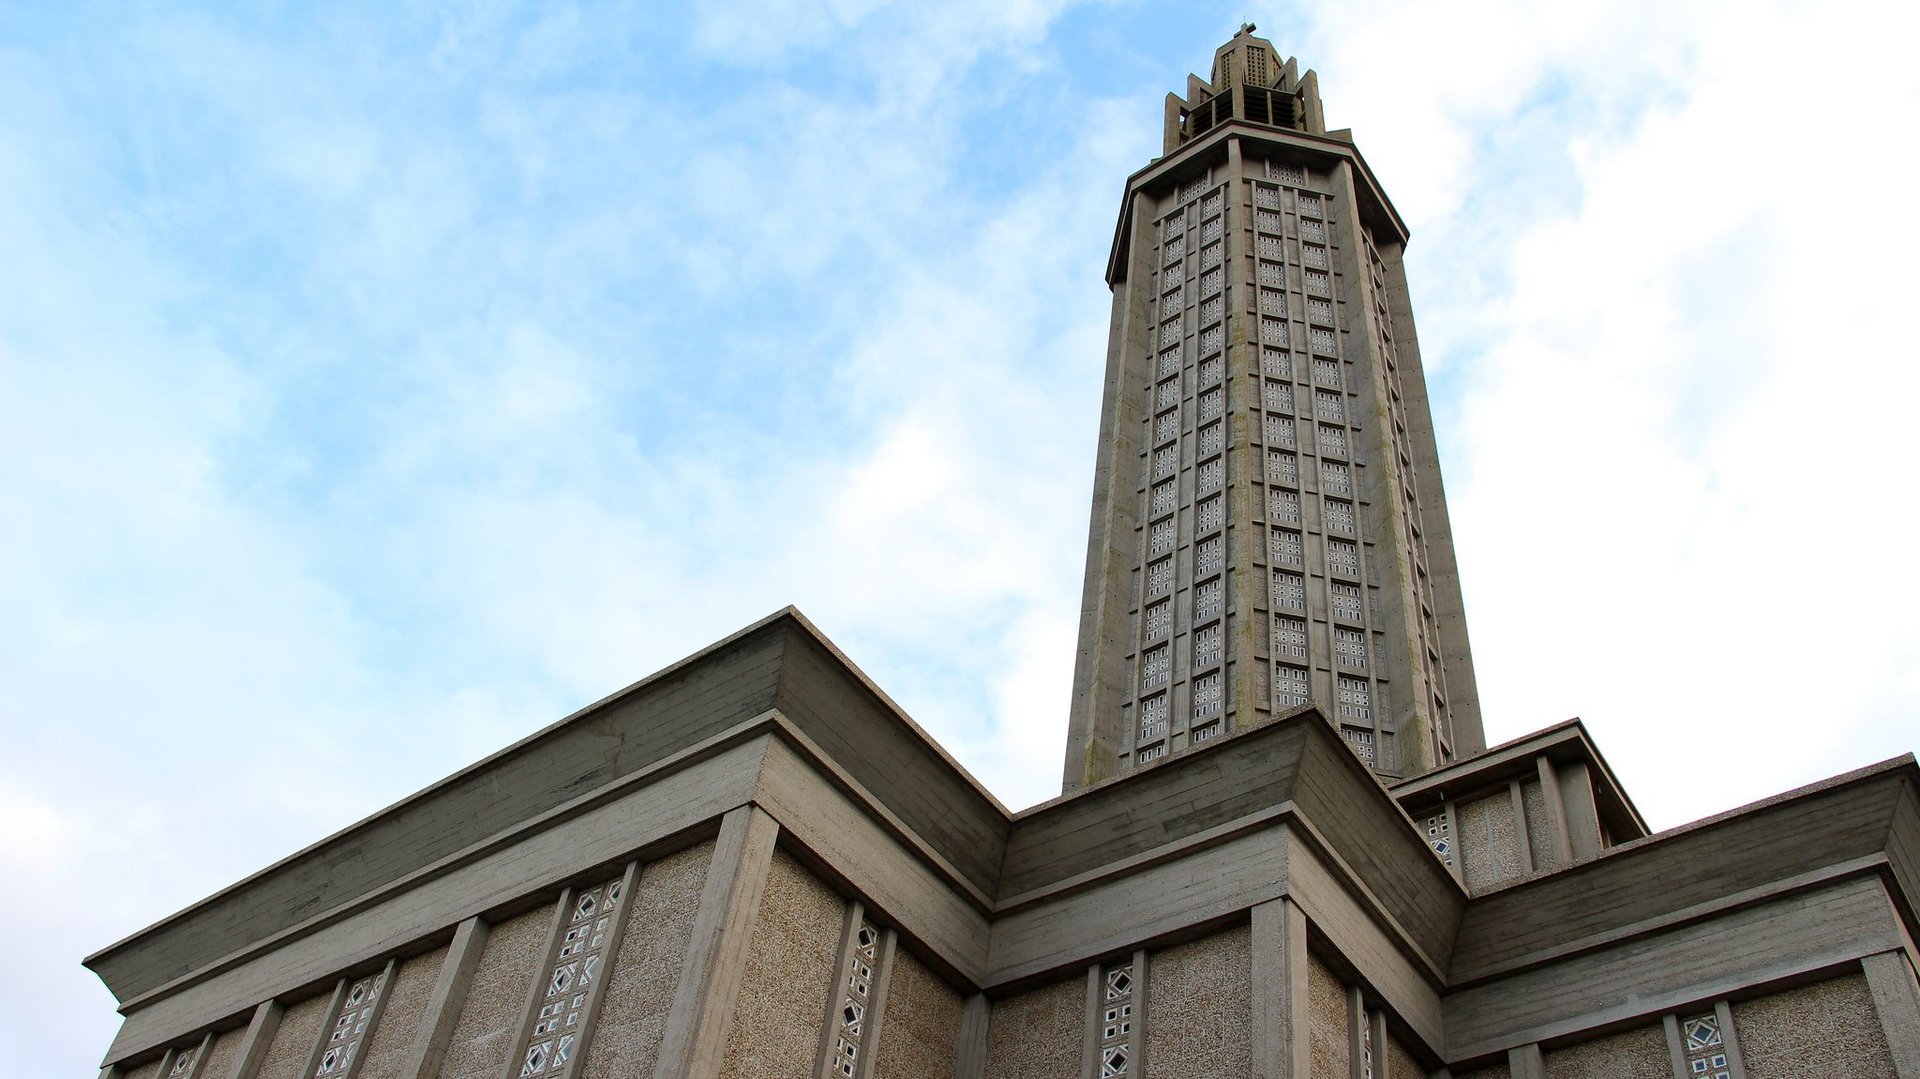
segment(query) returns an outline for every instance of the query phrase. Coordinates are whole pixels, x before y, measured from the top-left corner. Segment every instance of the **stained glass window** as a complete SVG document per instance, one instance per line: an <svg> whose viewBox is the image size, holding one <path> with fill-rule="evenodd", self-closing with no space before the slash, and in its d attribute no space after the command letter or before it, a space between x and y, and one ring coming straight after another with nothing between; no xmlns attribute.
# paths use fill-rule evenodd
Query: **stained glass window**
<svg viewBox="0 0 1920 1079"><path fill-rule="evenodd" d="M519 1073L521 1077L558 1075L566 1071L574 1053L589 994L598 978L621 898L621 878L616 878L574 894L560 948L545 976L546 987Z"/></svg>
<svg viewBox="0 0 1920 1079"><path fill-rule="evenodd" d="M864 1036L864 1019L871 1006L871 997L880 941L880 931L863 917L855 933L847 985L843 993L831 1066L832 1073L849 1079L856 1074Z"/></svg>

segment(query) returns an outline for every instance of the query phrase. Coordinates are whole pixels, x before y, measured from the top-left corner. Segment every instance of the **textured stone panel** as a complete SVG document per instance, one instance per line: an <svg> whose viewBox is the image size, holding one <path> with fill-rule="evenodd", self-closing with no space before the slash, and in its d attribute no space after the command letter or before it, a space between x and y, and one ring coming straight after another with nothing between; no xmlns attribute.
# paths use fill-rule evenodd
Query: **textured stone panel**
<svg viewBox="0 0 1920 1079"><path fill-rule="evenodd" d="M1805 987L1732 1005L1733 1025L1749 1076L1770 1079L1880 1079L1894 1074L1891 1055L1864 976L1856 973Z"/></svg>
<svg viewBox="0 0 1920 1079"><path fill-rule="evenodd" d="M713 848L708 841L643 867L630 907L625 934L604 991L606 995L589 1043L583 1070L583 1079L605 1079L650 1075L657 1062L665 1024L686 957Z"/></svg>
<svg viewBox="0 0 1920 1079"><path fill-rule="evenodd" d="M1453 1073L1454 1079L1509 1079L1510 1074L1508 1069L1504 1064L1492 1065L1469 1071L1457 1071Z"/></svg>
<svg viewBox="0 0 1920 1079"><path fill-rule="evenodd" d="M1518 845L1519 837L1509 792L1496 794L1456 805L1455 839L1460 851L1464 881L1471 890L1482 890L1519 877L1523 874Z"/></svg>
<svg viewBox="0 0 1920 1079"><path fill-rule="evenodd" d="M1656 1024L1590 1040L1543 1054L1548 1079L1671 1079L1672 1065L1664 1027Z"/></svg>
<svg viewBox="0 0 1920 1079"><path fill-rule="evenodd" d="M966 1000L908 952L897 948L893 959L873 1073L874 1079L921 1079L928 1076L950 1076L955 1073L959 1038Z"/></svg>
<svg viewBox="0 0 1920 1079"><path fill-rule="evenodd" d="M331 990L286 1008L256 1079L305 1079L300 1075L318 1041L331 1001Z"/></svg>
<svg viewBox="0 0 1920 1079"><path fill-rule="evenodd" d="M131 1070L126 1073L125 1079L158 1079L161 1060L157 1059L146 1064Z"/></svg>
<svg viewBox="0 0 1920 1079"><path fill-rule="evenodd" d="M1523 784L1522 790L1529 842L1535 870L1546 870L1555 868L1563 864L1558 845L1558 814L1562 811L1560 806L1550 806L1543 785L1537 780Z"/></svg>
<svg viewBox="0 0 1920 1079"><path fill-rule="evenodd" d="M1338 977L1315 957L1308 956L1308 998L1311 1047L1311 1079L1350 1079L1350 1013L1347 989Z"/></svg>
<svg viewBox="0 0 1920 1079"><path fill-rule="evenodd" d="M845 912L844 901L784 853L777 850L773 857L726 1046L722 1075L731 1079L810 1079L814 1072L820 1035L831 1001L835 967Z"/></svg>
<svg viewBox="0 0 1920 1079"><path fill-rule="evenodd" d="M1401 1042L1389 1034L1387 1054L1387 1079L1427 1079L1428 1071Z"/></svg>
<svg viewBox="0 0 1920 1079"><path fill-rule="evenodd" d="M393 984L385 988L387 998L378 1023L368 1034L357 1079L400 1079L426 1015L447 951L445 946L401 962L394 973Z"/></svg>
<svg viewBox="0 0 1920 1079"><path fill-rule="evenodd" d="M1238 1076L1251 1074L1251 930L1240 927L1149 955L1145 1032L1146 1075L1151 1079L1208 1079L1219 1076Z"/></svg>
<svg viewBox="0 0 1920 1079"><path fill-rule="evenodd" d="M218 1035L208 1052L206 1060L199 1071L203 1079L231 1079L237 1068L240 1054L247 1032L247 1027L240 1027Z"/></svg>
<svg viewBox="0 0 1920 1079"><path fill-rule="evenodd" d="M492 927L475 970L441 1070L446 1079L469 1079L503 1074L523 1017L528 994L542 961L554 919L553 903L544 903L533 910Z"/></svg>
<svg viewBox="0 0 1920 1079"><path fill-rule="evenodd" d="M1087 989L1083 978L1074 978L994 1002L990 1018L986 1075L995 1079L1078 1079L1081 1073Z"/></svg>

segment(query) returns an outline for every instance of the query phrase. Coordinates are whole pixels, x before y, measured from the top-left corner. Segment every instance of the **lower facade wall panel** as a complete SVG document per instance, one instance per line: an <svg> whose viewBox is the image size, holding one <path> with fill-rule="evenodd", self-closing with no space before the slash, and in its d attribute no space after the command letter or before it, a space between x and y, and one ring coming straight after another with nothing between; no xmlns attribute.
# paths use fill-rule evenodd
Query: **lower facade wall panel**
<svg viewBox="0 0 1920 1079"><path fill-rule="evenodd" d="M1544 1059L1548 1079L1671 1079L1672 1065L1664 1027L1658 1023L1545 1052Z"/></svg>
<svg viewBox="0 0 1920 1079"><path fill-rule="evenodd" d="M746 969L726 1046L722 1075L728 1079L811 1079L829 1003L846 903L784 852L776 850L752 936Z"/></svg>
<svg viewBox="0 0 1920 1079"><path fill-rule="evenodd" d="M208 1051L206 1061L201 1065L199 1074L204 1079L229 1079L236 1071L247 1028L241 1027L226 1032L218 1036Z"/></svg>
<svg viewBox="0 0 1920 1079"><path fill-rule="evenodd" d="M1145 1073L1148 1079L1203 1079L1252 1073L1251 930L1243 926L1149 955L1145 1022Z"/></svg>
<svg viewBox="0 0 1920 1079"><path fill-rule="evenodd" d="M1891 1054L1864 975L1855 973L1796 989L1736 1003L1732 1007L1733 1024L1749 1076L1771 1079L1877 1079L1895 1074Z"/></svg>
<svg viewBox="0 0 1920 1079"><path fill-rule="evenodd" d="M403 1079L402 1072L408 1065L417 1035L424 1021L448 949L443 946L400 963L394 975L393 984L385 990L387 999L378 1022L369 1034L356 1079Z"/></svg>
<svg viewBox="0 0 1920 1079"><path fill-rule="evenodd" d="M1311 1079L1349 1079L1351 1054L1349 1040L1350 1008L1346 989L1337 976L1315 956L1309 959L1308 986L1311 1050Z"/></svg>
<svg viewBox="0 0 1920 1079"><path fill-rule="evenodd" d="M481 1079L502 1074L521 1021L530 986L543 956L554 917L550 902L492 927L476 968L440 1073L446 1079Z"/></svg>
<svg viewBox="0 0 1920 1079"><path fill-rule="evenodd" d="M584 1079L614 1079L650 1075L656 1064L667 1017L686 957L713 848L709 841L644 866L628 916L628 926L605 989L606 995L582 1068Z"/></svg>
<svg viewBox="0 0 1920 1079"><path fill-rule="evenodd" d="M906 950L895 951L885 1002L884 1022L880 1029L872 1079L923 1079L930 1076L946 1077L954 1075L966 1000Z"/></svg>
<svg viewBox="0 0 1920 1079"><path fill-rule="evenodd" d="M256 1079L306 1079L300 1074L317 1043L331 1003L331 994L323 993L287 1007Z"/></svg>
<svg viewBox="0 0 1920 1079"><path fill-rule="evenodd" d="M1082 979L1071 979L996 1001L991 1008L986 1079L1077 1079L1081 1075L1084 1027L1086 1019L1086 986Z"/></svg>

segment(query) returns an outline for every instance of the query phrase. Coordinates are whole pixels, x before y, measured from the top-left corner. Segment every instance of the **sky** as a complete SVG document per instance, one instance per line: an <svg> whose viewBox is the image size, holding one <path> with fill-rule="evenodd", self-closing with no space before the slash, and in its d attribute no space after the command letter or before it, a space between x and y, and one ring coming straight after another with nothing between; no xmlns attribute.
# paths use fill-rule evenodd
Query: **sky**
<svg viewBox="0 0 1920 1079"><path fill-rule="evenodd" d="M0 1033L16 1075L87 1074L119 1022L81 957L791 602L1011 807L1058 791L1110 300L1101 278L1125 176L1159 153L1162 100L1245 20L1320 76L1330 126L1349 128L1412 231L1409 265L1490 742L1579 715L1654 828L1666 828L1920 747L1920 574L1911 558L1919 364L1912 334L1916 84L1908 55L1920 14L1889 4L1357 0L1339 4L746 2L727 5L505 4L196 7L23 2L0 6L0 872Z"/></svg>

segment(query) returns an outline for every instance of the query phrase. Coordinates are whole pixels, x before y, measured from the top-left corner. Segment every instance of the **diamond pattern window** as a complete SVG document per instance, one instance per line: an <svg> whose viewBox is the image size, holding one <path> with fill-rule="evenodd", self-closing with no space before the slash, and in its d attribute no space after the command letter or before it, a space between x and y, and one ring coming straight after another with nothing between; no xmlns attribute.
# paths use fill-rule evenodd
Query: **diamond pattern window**
<svg viewBox="0 0 1920 1079"><path fill-rule="evenodd" d="M580 890L571 897L568 919L557 953L545 974L545 988L519 1071L521 1077L561 1075L567 1073L582 1033L588 999L597 983L613 932L621 898L622 879L617 877L592 887Z"/></svg>
<svg viewBox="0 0 1920 1079"><path fill-rule="evenodd" d="M831 1074L850 1079L857 1073L864 1037L864 1018L871 1006L871 997L880 941L880 931L869 921L862 917L853 937L848 980L843 992L833 1055L830 1065Z"/></svg>
<svg viewBox="0 0 1920 1079"><path fill-rule="evenodd" d="M1132 962L1108 966L1103 972L1102 1015L1100 1050L1100 1076L1104 1079L1134 1075L1131 1057L1134 1006L1133 991L1134 975Z"/></svg>
<svg viewBox="0 0 1920 1079"><path fill-rule="evenodd" d="M338 1009L333 1015L328 1041L313 1075L315 1079L324 1079L348 1075L372 1024L386 981L386 971L351 982L340 997Z"/></svg>
<svg viewBox="0 0 1920 1079"><path fill-rule="evenodd" d="M1444 812L1427 818L1424 823L1429 845L1447 866L1455 865L1451 836L1450 819Z"/></svg>
<svg viewBox="0 0 1920 1079"><path fill-rule="evenodd" d="M1680 1024L1685 1044L1689 1074L1707 1079L1730 1079L1731 1071L1718 1016L1712 1012L1684 1019Z"/></svg>

